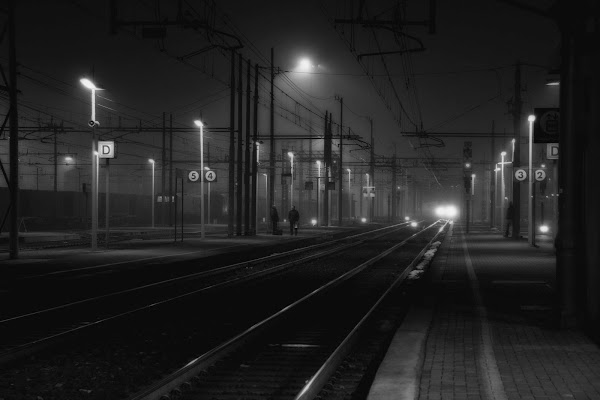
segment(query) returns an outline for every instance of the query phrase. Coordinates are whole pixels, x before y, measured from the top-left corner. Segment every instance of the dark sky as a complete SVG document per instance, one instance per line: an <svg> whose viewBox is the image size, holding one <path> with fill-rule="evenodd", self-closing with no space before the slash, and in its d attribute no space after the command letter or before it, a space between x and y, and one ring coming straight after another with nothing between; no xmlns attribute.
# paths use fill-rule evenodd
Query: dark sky
<svg viewBox="0 0 600 400"><path fill-rule="evenodd" d="M241 35L245 46L241 52L245 57L266 66L272 46L275 52L275 64L286 72L277 77L276 85L304 106L321 113L327 110L334 112L334 120L339 121L339 105L334 96L344 97L344 125L368 140L369 128L366 115L374 119L377 155L393 155L392 143L396 143L399 155L409 157L417 156L399 131L414 131L414 123L428 132L488 132L494 120L497 132L512 132L512 118L508 113L507 101L514 95L514 64L518 60L525 64L522 71L524 108L525 114L534 107L558 106L557 89L544 86L548 68L556 68L558 59L558 31L552 22L498 1L484 0L439 1L437 17L437 32L431 36L425 27L407 27L404 32L421 40L426 50L407 57L387 56L388 69L407 111L399 127L348 48L327 18L342 15L346 1L252 1L223 0L218 2L217 29ZM26 0L18 2L18 59L21 64L20 99L26 106L20 116L29 121L65 120L67 125L86 124L89 112L89 93L78 83L80 76L93 76L106 90L101 94L99 114L106 125L116 125L120 115L124 124L160 123L162 111L173 113L177 124L193 126L192 121L200 115L212 126L224 127L229 125L227 82L229 78L228 62L223 52L212 50L190 59L188 65L178 61L178 57L203 48L209 43L203 32L170 28L165 42L143 39L130 28L121 30L114 37L108 34L107 2L86 0L53 2ZM463 140L475 142L474 158L489 158L489 139L444 139L445 147L430 149L434 157L460 157ZM119 0L119 13L122 18L155 20L155 1ZM369 30L357 26L355 33L359 52L375 51ZM366 1L369 15L388 16L394 1ZM407 19L421 20L427 18L426 10L420 9L416 0L407 2ZM378 33L382 51L398 49L391 36L380 29ZM310 73L295 71L301 57L309 57L317 67ZM281 133L306 132L279 118L276 123ZM386 79L378 57L368 57L379 79ZM303 113L293 100L279 94L279 100L288 108ZM171 2L161 2L161 18L172 18ZM260 131L267 133L267 108L261 107ZM227 138L214 135L214 147L227 148ZM204 2L189 0L198 15L204 15ZM137 138L133 141L157 145L160 138ZM308 112L302 115L317 127L319 119ZM78 138L68 138L67 144L78 147ZM550 1L537 1L539 7L549 6ZM265 91L268 82L261 82Z"/></svg>

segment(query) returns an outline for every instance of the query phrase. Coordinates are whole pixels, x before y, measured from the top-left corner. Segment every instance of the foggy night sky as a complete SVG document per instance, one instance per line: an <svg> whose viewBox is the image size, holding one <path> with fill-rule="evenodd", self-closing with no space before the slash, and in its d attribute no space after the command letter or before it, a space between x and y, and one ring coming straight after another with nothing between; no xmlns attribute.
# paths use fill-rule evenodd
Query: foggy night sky
<svg viewBox="0 0 600 400"><path fill-rule="evenodd" d="M23 0L17 4L17 58L21 64L19 81L20 101L32 107L20 110L21 124L65 120L66 125L83 127L89 118L89 92L81 87L78 78L93 74L97 83L107 89L99 94L111 100L99 99L99 117L105 126L117 124L117 115L121 115L124 125L133 125L140 119L160 125L162 112L172 112L178 126L193 126L193 120L201 115L210 126L227 127L229 123L228 61L217 51L207 58L194 57L196 66L206 62L225 82L220 82L173 58L207 45L201 35L170 28L165 44L166 51L161 52L157 41L140 38L123 30L113 37L108 34L107 1L43 1ZM407 27L406 32L421 39L427 51L411 54L414 75L410 81L416 85L424 130L428 132L489 132L493 120L498 133L514 131L506 102L513 96L515 61L538 66L522 66L523 101L522 134L526 134L526 115L532 108L558 106L558 90L544 85L548 70L540 67L558 68L559 36L554 22L497 1L462 0L450 2L438 1L437 34L429 35L426 27ZM338 1L252 1L222 0L217 4L249 42L268 60L271 46L275 48L275 62L297 86L306 92L306 98L321 111L332 110L335 122L339 121L339 105L334 96L344 97L344 124L369 141L369 126L367 120L358 116L371 116L374 120L377 155L393 155L392 142L396 143L399 156L412 157L416 156L355 59L329 23L319 4L334 14ZM463 140L474 141L474 159L489 158L489 139L444 138L445 148L430 148L434 157L460 157ZM155 1L121 1L124 9L140 18L153 19L151 8ZM300 57L309 57L318 68L315 73L294 72ZM401 82L404 72L397 56L387 56L393 78ZM276 118L276 128L285 133L306 133ZM394 3L389 1L367 1L370 12L375 13ZM261 107L260 133L268 133L268 110ZM247 45L241 52L248 59L266 65ZM409 1L409 19L427 19L426 11L415 9L412 14ZM154 138L135 138L158 146L160 139L158 135ZM214 138L216 146L227 147L227 137ZM381 50L395 50L394 43L388 39ZM276 81L276 85L297 98L289 87ZM404 119L403 130L414 131L413 126ZM3 64L7 65L6 41L2 55ZM536 7L550 6L550 1L538 2ZM417 111L413 109L408 112L417 121ZM9 100L4 96L1 107L6 108ZM366 29L356 28L360 35L367 35ZM68 141L76 147L77 138Z"/></svg>

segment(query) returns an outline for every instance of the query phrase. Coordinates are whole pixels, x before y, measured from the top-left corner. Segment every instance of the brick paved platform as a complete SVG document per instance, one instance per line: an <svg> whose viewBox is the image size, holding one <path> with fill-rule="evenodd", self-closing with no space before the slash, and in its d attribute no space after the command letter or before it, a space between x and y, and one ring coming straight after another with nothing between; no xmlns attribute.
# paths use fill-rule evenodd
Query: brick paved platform
<svg viewBox="0 0 600 400"><path fill-rule="evenodd" d="M467 235L462 227L456 224L445 240L429 271L431 293L426 304L413 310L407 318L409 325L400 328L371 388L369 400L409 399L432 400L485 399L600 399L600 348L579 330L558 330L553 322L552 302L555 284L555 258L551 240L539 238L540 248L530 247L526 240L514 241L484 227L473 227ZM407 337L421 339L407 343ZM414 356L415 348L420 356ZM413 360L408 366L406 359Z"/></svg>

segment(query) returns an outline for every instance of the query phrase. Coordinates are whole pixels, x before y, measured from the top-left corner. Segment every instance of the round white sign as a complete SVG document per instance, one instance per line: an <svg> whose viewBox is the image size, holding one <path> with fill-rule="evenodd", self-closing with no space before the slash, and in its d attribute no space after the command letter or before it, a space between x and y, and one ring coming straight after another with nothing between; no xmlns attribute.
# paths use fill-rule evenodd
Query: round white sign
<svg viewBox="0 0 600 400"><path fill-rule="evenodd" d="M546 172L543 170L539 169L534 172L534 176L537 182L538 181L543 181L546 177Z"/></svg>
<svg viewBox="0 0 600 400"><path fill-rule="evenodd" d="M191 170L193 171L189 171L188 176L189 181L194 182L198 181L198 180L200 176L198 172L199 171Z"/></svg>
<svg viewBox="0 0 600 400"><path fill-rule="evenodd" d="M215 171L211 170L209 170L205 172L205 178L207 182L211 182L215 181L217 176Z"/></svg>
<svg viewBox="0 0 600 400"><path fill-rule="evenodd" d="M523 169L517 169L514 174L515 178L519 181L524 181L527 177L527 172Z"/></svg>

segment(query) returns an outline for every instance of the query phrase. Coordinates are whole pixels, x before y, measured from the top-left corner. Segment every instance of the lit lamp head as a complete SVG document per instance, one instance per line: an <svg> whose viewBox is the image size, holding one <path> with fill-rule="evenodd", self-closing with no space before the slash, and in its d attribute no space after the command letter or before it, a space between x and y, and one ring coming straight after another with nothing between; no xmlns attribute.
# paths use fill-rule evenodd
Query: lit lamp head
<svg viewBox="0 0 600 400"><path fill-rule="evenodd" d="M350 174L351 173L351 169L348 168L347 170Z"/></svg>
<svg viewBox="0 0 600 400"><path fill-rule="evenodd" d="M528 120L530 123L535 121L536 118L535 115L529 115L528 118Z"/></svg>
<svg viewBox="0 0 600 400"><path fill-rule="evenodd" d="M288 156L293 159L294 155L293 152L288 152Z"/></svg>
<svg viewBox="0 0 600 400"><path fill-rule="evenodd" d="M81 80L80 78L80 83L85 87L91 90L101 90L100 88L95 85L92 81L86 78L82 78Z"/></svg>
<svg viewBox="0 0 600 400"><path fill-rule="evenodd" d="M205 166L204 168L205 170L209 170L211 169L207 166Z"/></svg>
<svg viewBox="0 0 600 400"><path fill-rule="evenodd" d="M152 164L155 164L155 160L153 159L148 159L148 162Z"/></svg>
<svg viewBox="0 0 600 400"><path fill-rule="evenodd" d="M506 152L504 150L502 153L501 151L501 156L506 156Z"/></svg>
<svg viewBox="0 0 600 400"><path fill-rule="evenodd" d="M196 126L201 127L202 129L203 125L202 121L198 120L195 120L194 122Z"/></svg>

